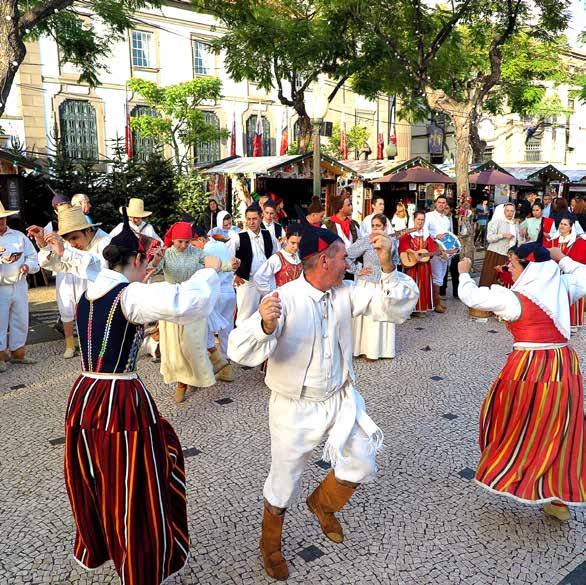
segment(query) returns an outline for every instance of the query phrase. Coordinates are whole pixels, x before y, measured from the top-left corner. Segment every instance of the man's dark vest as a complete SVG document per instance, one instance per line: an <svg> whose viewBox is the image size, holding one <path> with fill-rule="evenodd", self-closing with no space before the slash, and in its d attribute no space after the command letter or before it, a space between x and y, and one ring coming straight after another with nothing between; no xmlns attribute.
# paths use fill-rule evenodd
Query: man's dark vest
<svg viewBox="0 0 586 585"><path fill-rule="evenodd" d="M279 223L275 222L274 221L275 231L275 235L277 239L281 238L283 233L283 228ZM262 226L262 228L268 230L267 226L266 226L263 221Z"/></svg>
<svg viewBox="0 0 586 585"><path fill-rule="evenodd" d="M234 274L246 280L249 280L253 257L252 246L249 233L245 231L238 233L240 240L239 248L236 252L236 257L242 262ZM267 259L273 254L273 248L271 234L267 230L261 229L260 232L262 236L264 244L265 255Z"/></svg>

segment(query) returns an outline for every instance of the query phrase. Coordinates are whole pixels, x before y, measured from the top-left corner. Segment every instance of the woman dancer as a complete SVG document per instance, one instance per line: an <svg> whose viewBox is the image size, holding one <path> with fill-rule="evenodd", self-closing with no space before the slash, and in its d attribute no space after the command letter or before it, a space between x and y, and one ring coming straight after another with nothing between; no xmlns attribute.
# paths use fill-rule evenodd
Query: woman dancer
<svg viewBox="0 0 586 585"><path fill-rule="evenodd" d="M278 252L269 257L260 267L254 275L253 279L256 286L260 293L264 295L269 293L288 282L297 278L301 275L302 269L301 261L298 255L299 244L301 239L299 230L294 224L287 229L285 246Z"/></svg>
<svg viewBox="0 0 586 585"><path fill-rule="evenodd" d="M175 400L178 404L184 401L187 387L208 387L214 384L217 378L221 380L221 372L228 364L226 358L217 350L207 352L207 320L198 320L185 325L160 320L159 325L161 360L161 373L166 384L176 383ZM165 235L165 243L166 249L163 254L157 254L152 264L158 273L162 271L166 282L173 284L185 282L197 271L203 267L207 253L190 245L192 234L192 225L186 222L177 222L171 226ZM232 262L223 262L221 271L232 271Z"/></svg>
<svg viewBox="0 0 586 585"><path fill-rule="evenodd" d="M484 260L479 285L488 287L498 283L502 283L507 273L502 271L502 267L508 263L508 250L517 244L519 236L517 227L514 220L515 208L511 202L496 207L492 218L487 227L487 234L486 238L488 243L487 251ZM489 318L490 312L477 309L470 309L470 315L475 318Z"/></svg>
<svg viewBox="0 0 586 585"><path fill-rule="evenodd" d="M481 409L479 443L482 454L476 474L476 481L489 490L525 503L544 505L544 513L566 521L571 517L567 505L581 505L586 503L586 425L583 408L583 382L577 354L568 344L570 333L569 304L586 295L586 268L563 255L558 248L550 251L559 264L550 259L550 252L539 244L532 243L513 248L510 253L509 269L514 283L510 290L499 286L478 288L470 276L471 262L466 258L459 263L460 276L459 297L468 306L493 312L505 322L514 339L514 345L500 374L492 385Z"/></svg>
<svg viewBox="0 0 586 585"><path fill-rule="evenodd" d="M582 264L586 264L586 239L582 236L577 236L575 222L570 218L562 218L560 222L557 236L551 242L551 246L560 248L565 255ZM579 328L584 327L584 315L585 299L581 298L570 306L570 321L571 327L574 332Z"/></svg>
<svg viewBox="0 0 586 585"><path fill-rule="evenodd" d="M184 324L196 320L205 320L212 308L219 291L217 271L221 265L217 258L207 256L204 269L179 286L166 283L142 284L147 275L147 262L125 218L125 226L103 253L109 268L103 270L91 281L77 308L77 321L82 358L82 373L73 385L68 404L65 426L65 479L76 527L74 557L84 568L92 570L111 559L123 584L158 585L185 566L189 553L189 545L184 464L181 445L171 425L161 417L151 396L136 373L136 360L144 323L157 320Z"/></svg>
<svg viewBox="0 0 586 585"><path fill-rule="evenodd" d="M429 261L427 262L418 261L416 265L411 267L403 267L403 272L412 278L416 283L419 289L419 298L415 310L416 313L434 311L432 280L431 265ZM414 214L414 227L416 231L412 233L403 235L399 241L399 252L400 254L409 250L418 251L425 250L431 254L436 253L436 247L435 243L428 233L424 226L425 220L425 212L417 210Z"/></svg>
<svg viewBox="0 0 586 585"><path fill-rule="evenodd" d="M380 358L394 358L396 354L395 349L395 327L394 323L375 320L370 314L361 314L353 318L353 353L354 357L364 355L368 361L374 361ZM381 277L381 267L379 257L371 242L372 238L381 235L386 236L387 218L382 214L375 214L371 221L372 230L371 235L360 238L347 248L347 258L351 261L363 256L363 269L357 273L356 286L370 288L380 287Z"/></svg>
<svg viewBox="0 0 586 585"><path fill-rule="evenodd" d="M554 236L556 229L553 219L543 217L543 211L544 207L541 202L535 202L531 207L532 217L527 218L520 224L519 229L520 237L525 243L538 241L541 242L546 242Z"/></svg>

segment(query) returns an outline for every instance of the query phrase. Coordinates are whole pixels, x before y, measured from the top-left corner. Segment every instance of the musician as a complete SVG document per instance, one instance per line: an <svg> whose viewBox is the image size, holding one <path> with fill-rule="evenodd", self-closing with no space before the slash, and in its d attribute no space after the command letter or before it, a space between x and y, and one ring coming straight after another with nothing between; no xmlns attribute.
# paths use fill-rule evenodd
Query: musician
<svg viewBox="0 0 586 585"><path fill-rule="evenodd" d="M440 195L435 199L434 206L434 211L426 213L424 227L433 240L443 240L452 230L452 224L451 217L445 216L445 211L447 204L447 200L444 195ZM431 258L431 264L433 287L433 294L434 312L443 313L447 311L440 298L440 288L442 285L449 266L449 258L444 253Z"/></svg>
<svg viewBox="0 0 586 585"><path fill-rule="evenodd" d="M246 209L245 218L246 230L233 235L227 243L233 256L242 261L236 272L234 283L236 288L237 308L236 326L249 317L257 310L262 296L254 284L253 278L256 272L260 267L273 253L273 242L270 232L261 228L261 209L256 203Z"/></svg>
<svg viewBox="0 0 586 585"><path fill-rule="evenodd" d="M425 228L425 212L421 211L416 211L413 217L415 232L404 234L399 240L399 251L403 265L403 272L412 278L418 286L419 290L419 299L415 308L415 312L419 313L428 312L434 310L432 279L432 273L430 261L430 256L422 256L426 253L432 254L437 253L437 248L435 243ZM404 254L409 250L416 252L418 257L417 263L409 268Z"/></svg>

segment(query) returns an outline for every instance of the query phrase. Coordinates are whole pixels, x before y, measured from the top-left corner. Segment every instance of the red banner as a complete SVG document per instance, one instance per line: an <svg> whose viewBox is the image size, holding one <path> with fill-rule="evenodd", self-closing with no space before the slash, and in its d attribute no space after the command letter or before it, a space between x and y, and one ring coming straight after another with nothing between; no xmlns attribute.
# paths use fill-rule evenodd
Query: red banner
<svg viewBox="0 0 586 585"><path fill-rule="evenodd" d="M377 160L383 160L384 158L384 141L383 134L379 132L377 135Z"/></svg>
<svg viewBox="0 0 586 585"><path fill-rule="evenodd" d="M257 115L255 133L253 141L253 151L252 156L255 157L263 156L263 128L262 117L259 115Z"/></svg>
<svg viewBox="0 0 586 585"><path fill-rule="evenodd" d="M346 126L345 121L342 125L342 127L340 135L340 152L342 160L346 160L348 157L347 139L346 132Z"/></svg>

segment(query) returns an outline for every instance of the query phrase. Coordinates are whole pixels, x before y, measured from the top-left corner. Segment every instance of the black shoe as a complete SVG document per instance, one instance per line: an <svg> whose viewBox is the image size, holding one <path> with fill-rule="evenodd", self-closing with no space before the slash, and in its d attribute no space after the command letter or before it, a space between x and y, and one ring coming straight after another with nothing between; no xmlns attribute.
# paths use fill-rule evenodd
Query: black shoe
<svg viewBox="0 0 586 585"><path fill-rule="evenodd" d="M56 331L60 333L63 337L65 337L63 325L61 318L58 318L53 327Z"/></svg>
<svg viewBox="0 0 586 585"><path fill-rule="evenodd" d="M444 297L445 297L447 292L446 289L444 289L440 288L439 291L440 295Z"/></svg>

